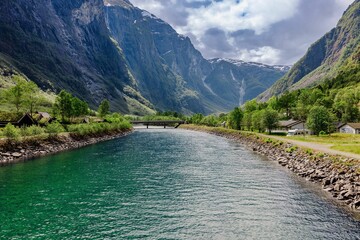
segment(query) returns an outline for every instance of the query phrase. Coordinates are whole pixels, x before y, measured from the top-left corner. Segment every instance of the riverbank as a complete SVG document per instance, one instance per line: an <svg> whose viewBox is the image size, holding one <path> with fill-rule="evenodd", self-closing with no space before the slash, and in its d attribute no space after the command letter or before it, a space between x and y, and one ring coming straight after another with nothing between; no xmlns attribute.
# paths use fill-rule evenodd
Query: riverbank
<svg viewBox="0 0 360 240"><path fill-rule="evenodd" d="M110 140L125 136L129 134L134 130L129 129L128 130L118 131L114 131L113 133L99 134L96 136L83 136L81 137L70 134L64 134L54 137L33 138L29 138L17 143L11 143L3 142L0 146L0 166L5 166L21 162L24 162L40 157L54 154L83 147L101 142Z"/></svg>
<svg viewBox="0 0 360 240"><path fill-rule="evenodd" d="M303 148L291 143L285 141L269 138L265 136L250 132L244 132L222 128L218 128L190 125L184 125L180 128L191 130L206 132L230 139L238 141L245 145L252 150L266 156L272 161L276 161L282 166L287 168L293 172L309 181L320 185L324 191L329 192L332 197L355 212L360 214L360 160L338 155L332 155Z"/></svg>

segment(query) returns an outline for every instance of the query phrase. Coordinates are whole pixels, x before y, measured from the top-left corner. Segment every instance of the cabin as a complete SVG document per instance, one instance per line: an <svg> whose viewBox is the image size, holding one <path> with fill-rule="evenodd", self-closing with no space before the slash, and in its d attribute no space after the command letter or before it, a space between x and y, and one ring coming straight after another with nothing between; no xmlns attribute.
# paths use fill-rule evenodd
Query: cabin
<svg viewBox="0 0 360 240"><path fill-rule="evenodd" d="M36 122L29 113L27 113L21 117L18 121L1 121L0 123L0 127L4 127L9 123L13 124L12 125L20 127L25 126L30 126L36 124Z"/></svg>
<svg viewBox="0 0 360 240"><path fill-rule="evenodd" d="M33 114L33 118L37 121L36 122L42 125L46 125L46 124L50 123L56 119L52 117L49 113L45 112L35 112L37 113Z"/></svg>
<svg viewBox="0 0 360 240"><path fill-rule="evenodd" d="M347 124L343 124L338 127L339 132L342 133L343 133L360 134L360 123L345 123Z"/></svg>
<svg viewBox="0 0 360 240"><path fill-rule="evenodd" d="M290 119L292 120L280 121L279 120L278 126L278 130L288 131L290 130L303 129L307 126L306 125L304 121L296 120L294 120Z"/></svg>

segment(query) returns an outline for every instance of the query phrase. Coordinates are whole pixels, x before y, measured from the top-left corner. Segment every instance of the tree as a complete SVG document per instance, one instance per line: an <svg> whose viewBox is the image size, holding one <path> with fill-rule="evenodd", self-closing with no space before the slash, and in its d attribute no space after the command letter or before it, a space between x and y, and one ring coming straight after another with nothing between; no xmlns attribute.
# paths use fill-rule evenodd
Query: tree
<svg viewBox="0 0 360 240"><path fill-rule="evenodd" d="M265 110L256 110L258 111L254 111L252 115L252 127L253 129L257 129L259 133L260 132L263 132L264 128L263 121L262 122L264 111Z"/></svg>
<svg viewBox="0 0 360 240"><path fill-rule="evenodd" d="M109 101L105 99L106 100L103 100L99 106L98 111L99 115L102 117L103 117L108 114L109 114L110 109L110 105Z"/></svg>
<svg viewBox="0 0 360 240"><path fill-rule="evenodd" d="M89 108L87 103L83 101L78 98L74 97L72 97L71 102L72 110L72 114L70 114L74 117L84 116L84 115L88 114L89 110L88 110Z"/></svg>
<svg viewBox="0 0 360 240"><path fill-rule="evenodd" d="M251 130L252 128L252 113L250 112L245 112L243 118L243 124L246 126L247 130Z"/></svg>
<svg viewBox="0 0 360 240"><path fill-rule="evenodd" d="M202 120L204 117L202 114L198 113L193 115L189 118L189 123L195 124L199 124Z"/></svg>
<svg viewBox="0 0 360 240"><path fill-rule="evenodd" d="M60 114L63 122L65 121L65 117L70 118L72 114L72 95L64 90L62 90L57 96L55 101L54 108L54 112Z"/></svg>
<svg viewBox="0 0 360 240"><path fill-rule="evenodd" d="M291 115L291 108L295 106L296 100L296 95L295 97L296 92L285 92L283 95L282 94L278 100L277 106L281 109L284 109L286 112L286 116L288 119Z"/></svg>
<svg viewBox="0 0 360 240"><path fill-rule="evenodd" d="M270 135L272 130L272 129L276 128L278 124L279 119L278 114L278 112L270 108L266 109L265 110L262 117L263 125L268 129L269 133Z"/></svg>
<svg viewBox="0 0 360 240"><path fill-rule="evenodd" d="M315 106L311 108L307 121L307 125L317 136L322 131L330 133L333 119L331 115L328 110L325 107L321 106Z"/></svg>
<svg viewBox="0 0 360 240"><path fill-rule="evenodd" d="M241 124L243 116L243 113L241 109L237 107L235 109L229 113L228 118L228 124L230 128L238 130L241 130Z"/></svg>
<svg viewBox="0 0 360 240"><path fill-rule="evenodd" d="M33 114L34 110L36 107L43 99L40 95L40 90L37 85L33 82L27 82L24 86L24 94L25 92L24 103L25 105L28 109L31 115Z"/></svg>
<svg viewBox="0 0 360 240"><path fill-rule="evenodd" d="M22 105L24 101L25 89L26 81L23 77L16 75L12 77L16 85L8 89L5 93L5 95L9 102L15 105L16 111L18 113L19 113L21 105Z"/></svg>

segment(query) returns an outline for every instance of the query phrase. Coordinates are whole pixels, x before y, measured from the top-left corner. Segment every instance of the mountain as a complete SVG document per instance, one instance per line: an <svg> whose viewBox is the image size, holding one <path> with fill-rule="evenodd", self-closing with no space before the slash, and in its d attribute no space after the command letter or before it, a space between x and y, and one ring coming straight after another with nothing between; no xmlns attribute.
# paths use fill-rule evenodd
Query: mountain
<svg viewBox="0 0 360 240"><path fill-rule="evenodd" d="M280 79L269 89L262 94L259 98L263 100L269 99L272 95L278 95L288 90L292 90L314 86L328 79L333 78L338 75L343 66L351 62L360 47L360 0L356 0L344 13L337 26L312 45L310 47L304 57L301 58L290 70L284 77Z"/></svg>
<svg viewBox="0 0 360 240"><path fill-rule="evenodd" d="M133 6L128 1L118 0L105 0L108 27L112 35L124 52L128 65L135 78L139 81L139 85L142 92L154 105L167 109L206 113L228 111L239 105L240 99L248 100L253 98L271 86L274 82L285 74L288 68L283 66L274 67L253 63L236 64L235 60L216 61L204 59L200 52L195 49L189 38L179 34L167 23L148 12ZM241 96L240 91L246 91ZM173 82L177 84L168 85ZM241 85L242 81L246 83Z"/></svg>
<svg viewBox="0 0 360 240"><path fill-rule="evenodd" d="M86 100L94 107L104 98L109 98L112 102L113 107L123 112L128 112L129 108L123 90L126 85L135 87L124 60L119 49L114 44L109 37L109 33L106 25L103 4L102 0L90 0L86 1L80 0L71 1L63 0L6 0L0 2L0 13L1 17L0 24L0 46L1 58L5 60L18 69L44 89L50 89L54 90L65 89Z"/></svg>
<svg viewBox="0 0 360 240"><path fill-rule="evenodd" d="M233 60L222 61L206 60L194 47L189 38L178 34L170 25L153 15L134 6L127 0L2 0L0 4L0 60L25 75L44 89L49 89L56 92L62 89L66 89L95 107L105 98L111 101L112 110L124 113L147 114L157 110L172 110L187 113L201 112L205 114L230 110L244 100L252 98L269 87L275 80L285 74L284 69L252 63L240 64Z"/></svg>
<svg viewBox="0 0 360 240"><path fill-rule="evenodd" d="M215 94L228 101L234 103L238 103L238 105L242 105L246 101L255 98L266 89L272 86L274 82L280 78L289 70L290 66L271 66L259 63L239 61L240 60L226 59L221 59L218 58L210 60L212 66L212 70L206 78L204 82L209 89Z"/></svg>

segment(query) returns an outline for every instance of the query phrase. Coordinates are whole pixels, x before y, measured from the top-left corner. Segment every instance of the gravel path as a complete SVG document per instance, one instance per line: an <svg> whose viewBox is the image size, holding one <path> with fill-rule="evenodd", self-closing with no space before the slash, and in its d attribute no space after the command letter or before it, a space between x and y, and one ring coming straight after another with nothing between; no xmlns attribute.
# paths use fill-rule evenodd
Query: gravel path
<svg viewBox="0 0 360 240"><path fill-rule="evenodd" d="M359 159L360 161L360 155L358 154L345 152L331 149L331 146L333 146L333 144L325 144L310 142L305 142L291 139L290 137L285 137L273 136L261 134L264 137L266 137L291 143L299 146L303 147L330 154L335 155L339 155L351 158Z"/></svg>

